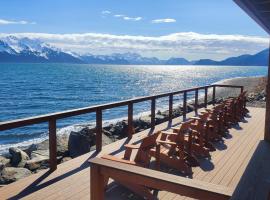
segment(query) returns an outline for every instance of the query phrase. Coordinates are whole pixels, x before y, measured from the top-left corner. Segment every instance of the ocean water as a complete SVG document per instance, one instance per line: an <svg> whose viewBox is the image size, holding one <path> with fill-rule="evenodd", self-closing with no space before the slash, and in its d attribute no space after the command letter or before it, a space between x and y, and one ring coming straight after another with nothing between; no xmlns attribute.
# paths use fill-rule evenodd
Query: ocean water
<svg viewBox="0 0 270 200"><path fill-rule="evenodd" d="M179 90L192 87L205 85L214 83L221 80L236 77L262 76L267 74L267 68L255 66L182 66L134 66L74 64L0 64L0 121L4 121L39 115L54 112L111 102L129 99L135 97L151 95ZM6 150L10 146L19 146L43 140L47 137L47 123L0 132L0 151ZM80 116L64 119L57 122L57 128L69 127L61 130L59 133L67 131L74 127L73 124L88 123L93 123L95 119L95 114L88 114ZM118 120L127 116L127 107L121 107L119 108L107 110L103 115L103 119L108 123L112 121ZM150 102L135 104L134 109L135 115L139 115L150 110ZM157 103L157 109L166 109L168 106L168 98L162 98ZM176 105L181 103L181 96L175 96L174 101Z"/></svg>

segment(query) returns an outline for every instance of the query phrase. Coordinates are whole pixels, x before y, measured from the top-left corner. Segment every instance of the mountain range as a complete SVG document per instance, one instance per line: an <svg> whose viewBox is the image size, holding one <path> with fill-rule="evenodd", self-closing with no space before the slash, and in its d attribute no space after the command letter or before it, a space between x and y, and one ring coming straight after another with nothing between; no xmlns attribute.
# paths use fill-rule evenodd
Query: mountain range
<svg viewBox="0 0 270 200"><path fill-rule="evenodd" d="M24 38L20 38L13 36L9 36L0 38L0 62L27 63L72 63L105 64L123 64L128 65L130 64L139 65L143 64L148 65L223 65L246 66L264 66L268 65L268 59L269 49L266 49L256 54L252 55L247 54L235 57L231 57L221 61L217 61L209 59L202 59L193 61L189 61L184 58L171 58L167 60L161 60L155 57L144 57L136 53L116 53L109 55L93 55L91 54L79 55L75 53L64 51L58 48L52 46L41 41L37 39Z"/></svg>

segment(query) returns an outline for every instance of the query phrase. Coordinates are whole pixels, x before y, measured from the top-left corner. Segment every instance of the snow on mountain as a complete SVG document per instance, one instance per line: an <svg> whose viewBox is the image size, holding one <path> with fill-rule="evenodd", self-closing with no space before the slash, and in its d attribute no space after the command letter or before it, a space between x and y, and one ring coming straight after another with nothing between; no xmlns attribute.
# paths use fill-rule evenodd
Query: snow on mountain
<svg viewBox="0 0 270 200"><path fill-rule="evenodd" d="M43 42L37 39L30 39L25 37L21 38L16 37L11 35L11 36L0 37L0 62L65 62L80 63L84 63L80 58L80 57L68 52L65 52L61 50Z"/></svg>
<svg viewBox="0 0 270 200"><path fill-rule="evenodd" d="M43 57L47 59L48 59L47 53L48 49L52 49L56 51L60 51L59 50L51 46L36 39L30 39L25 37L23 38L18 38L14 36L9 36L1 38L0 39L4 44L5 42L5 47L7 47L13 50L13 52L7 51L7 52L15 54L19 54L23 52L32 52L34 55ZM3 47L2 52L4 49ZM0 50L1 52L1 48Z"/></svg>
<svg viewBox="0 0 270 200"><path fill-rule="evenodd" d="M116 53L109 55L94 55L90 54L80 55L71 51L64 51L41 41L37 39L32 39L25 37L18 37L11 35L9 36L0 36L0 62L23 62L46 63L50 62L69 63L78 63L101 64L129 64L138 65L142 64L147 65L163 64L172 65L185 65L189 64L198 65L267 65L268 55L268 49L265 50L254 55L242 55L237 57L233 57L226 59L222 61L216 61L208 59L203 59L195 61L189 61L183 58L171 58L167 60L160 60L155 57L144 57L139 54L135 53Z"/></svg>

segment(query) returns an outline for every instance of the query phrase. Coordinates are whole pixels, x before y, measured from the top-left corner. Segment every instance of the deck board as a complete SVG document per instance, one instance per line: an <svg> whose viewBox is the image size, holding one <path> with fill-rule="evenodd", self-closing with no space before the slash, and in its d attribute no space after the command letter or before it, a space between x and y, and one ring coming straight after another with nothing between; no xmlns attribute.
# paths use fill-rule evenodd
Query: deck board
<svg viewBox="0 0 270 200"><path fill-rule="evenodd" d="M230 137L224 140L224 144L219 145L219 149L211 153L211 160L206 160L202 161L202 167L193 167L193 179L197 179L203 181L217 184L233 188L237 188L238 192L240 185L248 185L243 180L243 174L246 174L246 170L254 156L254 152L258 151L261 144L261 140L263 139L264 127L265 109L259 108L249 108L251 117L245 119L248 121L239 123L240 128L236 127L229 130ZM45 170L7 186L0 188L0 199L25 199L29 200L44 199L44 200L55 199L59 200L64 199L90 199L90 167L87 161L94 153L94 151L59 165L57 170L51 173ZM113 186L106 194L106 199L140 199L135 195L131 194L127 189L112 182ZM98 156L107 153L114 152L121 153L121 150L117 150L129 141L124 139L106 146ZM184 200L190 200L191 198L185 197L164 191L160 191L158 194L159 199ZM149 134L149 130L147 130L135 135L130 142L137 141ZM167 122L156 126L155 131L169 128ZM173 120L173 124L178 124L182 120L180 118ZM268 157L263 157L264 160L269 161Z"/></svg>

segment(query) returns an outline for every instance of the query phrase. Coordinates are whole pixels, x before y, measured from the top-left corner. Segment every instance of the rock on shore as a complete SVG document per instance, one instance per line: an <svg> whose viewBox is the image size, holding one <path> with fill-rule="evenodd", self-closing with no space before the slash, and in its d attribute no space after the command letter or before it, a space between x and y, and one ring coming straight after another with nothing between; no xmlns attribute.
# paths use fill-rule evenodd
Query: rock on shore
<svg viewBox="0 0 270 200"><path fill-rule="evenodd" d="M14 182L18 180L26 177L30 175L31 175L31 171L25 168L8 167L5 167L2 171L1 169L0 178L0 184L8 184Z"/></svg>

